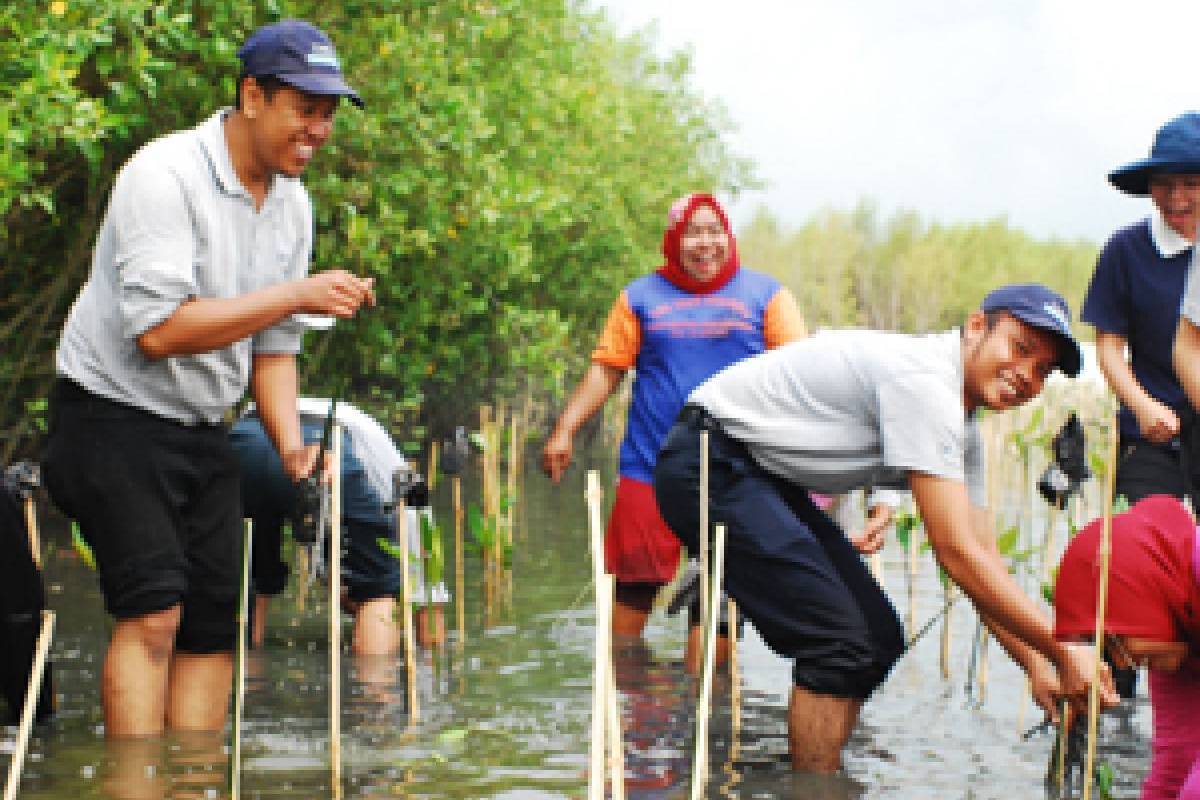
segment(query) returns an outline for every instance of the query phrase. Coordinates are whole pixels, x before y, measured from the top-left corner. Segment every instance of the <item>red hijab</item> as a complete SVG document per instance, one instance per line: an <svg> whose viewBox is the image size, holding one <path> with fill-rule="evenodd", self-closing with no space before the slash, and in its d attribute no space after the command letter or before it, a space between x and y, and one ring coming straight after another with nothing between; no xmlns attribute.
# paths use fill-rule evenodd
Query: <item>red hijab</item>
<svg viewBox="0 0 1200 800"><path fill-rule="evenodd" d="M694 193L680 198L673 203L668 213L668 226L663 235L662 250L667 262L657 271L678 288L693 294L706 294L719 290L731 280L739 266L734 235L724 210L713 196L707 193ZM680 261L680 239L695 210L701 206L708 206L715 212L728 237L728 257L717 274L708 281L697 280L684 269Z"/></svg>
<svg viewBox="0 0 1200 800"><path fill-rule="evenodd" d="M1186 509L1176 498L1164 494L1146 498L1112 519L1112 544L1105 632L1163 641L1200 640L1200 589L1195 566L1197 529ZM1090 522L1067 546L1061 562L1055 588L1055 635L1061 638L1094 635L1100 561L1098 551L1103 520Z"/></svg>

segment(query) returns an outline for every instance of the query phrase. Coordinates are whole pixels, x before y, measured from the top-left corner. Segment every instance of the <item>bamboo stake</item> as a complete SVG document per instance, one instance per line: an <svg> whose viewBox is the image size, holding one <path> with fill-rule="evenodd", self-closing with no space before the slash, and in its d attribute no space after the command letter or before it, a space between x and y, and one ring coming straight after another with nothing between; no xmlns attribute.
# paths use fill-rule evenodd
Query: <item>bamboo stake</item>
<svg viewBox="0 0 1200 800"><path fill-rule="evenodd" d="M702 795L708 779L708 727L715 660L715 652L719 620L719 610L718 606L723 567L725 543L725 526L717 524L714 531L713 570L709 608L713 611L705 621L705 648L700 700L697 709L696 746L693 768L691 794L692 800L698 800Z"/></svg>
<svg viewBox="0 0 1200 800"><path fill-rule="evenodd" d="M709 546L708 542L709 514L709 450L710 440L709 431L703 429L700 433L699 517L700 601L700 624L706 624L709 612Z"/></svg>
<svg viewBox="0 0 1200 800"><path fill-rule="evenodd" d="M945 609L942 622L940 657L940 670L944 680L950 680L951 628L951 605L955 592L952 584L947 584L944 591Z"/></svg>
<svg viewBox="0 0 1200 800"><path fill-rule="evenodd" d="M439 443L435 438L430 444L427 471L427 483L428 487L431 492L435 489L438 478L439 456Z"/></svg>
<svg viewBox="0 0 1200 800"><path fill-rule="evenodd" d="M1108 455L1102 526L1099 552L1100 560L1100 570L1097 601L1094 668L1089 694L1087 751L1085 764L1083 800L1090 800L1095 758L1096 732L1099 710L1099 687L1104 646L1104 628L1108 595L1109 571L1111 556L1112 513L1117 454L1118 432L1114 421Z"/></svg>
<svg viewBox="0 0 1200 800"><path fill-rule="evenodd" d="M507 484L506 530L507 542L511 546L513 542L514 510L515 506L518 458L517 452L518 448L518 418L515 412L511 416L509 430Z"/></svg>
<svg viewBox="0 0 1200 800"><path fill-rule="evenodd" d="M399 497L396 503L397 531L401 565L401 609L407 681L407 690L410 718L410 722L415 723L419 718L413 620L412 613L411 562L407 508L403 497ZM432 587L427 586L425 591L431 591Z"/></svg>
<svg viewBox="0 0 1200 800"><path fill-rule="evenodd" d="M42 570L42 563L40 539L34 498L31 491L24 499L24 512L30 548L35 565L38 570Z"/></svg>
<svg viewBox="0 0 1200 800"><path fill-rule="evenodd" d="M235 684L233 703L233 720L232 743L230 759L230 796L232 800L240 800L241 779L242 731L244 711L246 660L246 644L250 597L250 567L252 548L253 522L248 517L244 522L244 531L242 555L241 583L239 593L238 626L238 637L236 649Z"/></svg>
<svg viewBox="0 0 1200 800"><path fill-rule="evenodd" d="M611 630L611 623L607 615L611 610L605 608L606 598L605 586L611 585L611 577L604 574L601 510L602 493L597 470L588 470L585 496L588 512L590 550L592 558L593 578L596 594L596 629L594 659L593 695L590 745L589 800L604 800L605 709L608 684L605 667L611 659L609 639Z"/></svg>
<svg viewBox="0 0 1200 800"><path fill-rule="evenodd" d="M736 743L741 721L741 700L739 668L737 647L738 641L738 612L735 600L731 597L727 599L728 632L730 639L729 664L731 687L731 719L732 729L731 748Z"/></svg>
<svg viewBox="0 0 1200 800"><path fill-rule="evenodd" d="M620 712L615 680L615 670L612 663L611 647L606 662L606 721L609 767L609 784L613 800L625 800L624 775L623 737ZM615 578L611 575L605 575L605 586L608 626L611 630L611 622L615 591Z"/></svg>
<svg viewBox="0 0 1200 800"><path fill-rule="evenodd" d="M43 681L48 653L55 623L55 613L45 608L42 612L42 622L24 702L18 732L10 762L5 791L4 800L15 800L19 786L24 761Z"/></svg>
<svg viewBox="0 0 1200 800"><path fill-rule="evenodd" d="M1062 699L1060 709L1060 722L1058 734L1057 785L1059 798L1065 793L1066 770L1066 754L1069 730L1068 721L1069 707L1067 699Z"/></svg>
<svg viewBox="0 0 1200 800"><path fill-rule="evenodd" d="M330 745L332 796L337 800L342 797L342 778L340 741L341 723L340 713L341 705L341 591L342 451L342 435L341 426L335 423L332 429L332 459L333 467L331 479L329 576L330 574Z"/></svg>
<svg viewBox="0 0 1200 800"><path fill-rule="evenodd" d="M462 649L465 645L466 636L465 631L465 583L463 513L461 493L461 479L458 474L454 474L451 479L452 485L455 544L456 594L456 619L458 632L457 639L458 648Z"/></svg>
<svg viewBox="0 0 1200 800"><path fill-rule="evenodd" d="M976 702L978 706L982 706L986 700L988 680L988 646L990 639L990 633L986 626L980 626L979 643L979 664L977 672L977 697Z"/></svg>

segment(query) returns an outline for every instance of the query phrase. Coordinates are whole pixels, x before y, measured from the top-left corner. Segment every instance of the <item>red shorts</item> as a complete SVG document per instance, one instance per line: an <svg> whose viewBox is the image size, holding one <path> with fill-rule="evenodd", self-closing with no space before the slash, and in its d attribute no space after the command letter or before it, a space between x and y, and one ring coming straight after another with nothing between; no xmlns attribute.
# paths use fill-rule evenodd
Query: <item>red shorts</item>
<svg viewBox="0 0 1200 800"><path fill-rule="evenodd" d="M605 539L605 552L607 571L615 576L617 582L666 584L674 578L678 567L681 545L659 513L652 484L622 476L619 480Z"/></svg>

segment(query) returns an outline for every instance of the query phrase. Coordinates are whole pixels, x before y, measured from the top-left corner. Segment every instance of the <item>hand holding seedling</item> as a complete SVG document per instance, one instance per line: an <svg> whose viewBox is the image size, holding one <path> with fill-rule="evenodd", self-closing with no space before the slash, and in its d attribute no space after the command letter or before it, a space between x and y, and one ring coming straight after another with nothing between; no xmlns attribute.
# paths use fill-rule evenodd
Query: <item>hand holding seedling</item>
<svg viewBox="0 0 1200 800"><path fill-rule="evenodd" d="M873 554L881 548L885 542L887 530L892 518L892 507L884 503L878 503L871 508L866 521L862 529L848 535L849 540L860 553L867 555Z"/></svg>
<svg viewBox="0 0 1200 800"><path fill-rule="evenodd" d="M1159 444L1166 443L1179 434L1180 430L1180 421L1178 416L1170 407L1147 395L1142 403L1136 404L1132 409L1137 421L1141 434L1150 441Z"/></svg>
<svg viewBox="0 0 1200 800"><path fill-rule="evenodd" d="M361 278L346 270L335 269L315 273L297 283L297 288L301 309L304 313L330 315L341 318L352 318L364 303L371 306L375 305L376 299L373 287L373 278Z"/></svg>
<svg viewBox="0 0 1200 800"><path fill-rule="evenodd" d="M1074 713L1087 714L1089 692L1096 666L1096 658L1091 644L1063 644L1062 655L1057 665L1060 687L1059 696L1068 700ZM1113 684L1111 672L1106 664L1101 663L1099 678L1099 702L1102 708L1109 708L1118 704L1120 699Z"/></svg>

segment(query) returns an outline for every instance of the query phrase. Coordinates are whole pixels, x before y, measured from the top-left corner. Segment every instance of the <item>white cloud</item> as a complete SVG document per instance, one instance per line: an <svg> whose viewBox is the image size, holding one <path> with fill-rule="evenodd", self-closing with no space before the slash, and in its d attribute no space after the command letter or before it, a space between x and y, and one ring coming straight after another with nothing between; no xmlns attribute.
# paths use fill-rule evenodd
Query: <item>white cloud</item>
<svg viewBox="0 0 1200 800"><path fill-rule="evenodd" d="M949 0L808 2L641 0L608 0L602 3L624 31L656 19L663 52L690 46L694 55L694 86L704 95L723 99L740 131L731 139L736 150L754 158L770 188L740 201L733 213L743 220L753 205L763 201L786 221L797 222L822 205L849 206L862 197L876 198L885 210L904 205L943 222L1004 216L1036 235L1102 240L1114 229L1147 211L1146 201L1123 197L1104 182L1108 170L1146 154L1156 127L1176 113L1200 107L1200 1L1148 0L1142 3L1066 0L966 3Z"/></svg>

